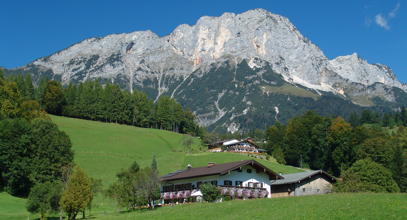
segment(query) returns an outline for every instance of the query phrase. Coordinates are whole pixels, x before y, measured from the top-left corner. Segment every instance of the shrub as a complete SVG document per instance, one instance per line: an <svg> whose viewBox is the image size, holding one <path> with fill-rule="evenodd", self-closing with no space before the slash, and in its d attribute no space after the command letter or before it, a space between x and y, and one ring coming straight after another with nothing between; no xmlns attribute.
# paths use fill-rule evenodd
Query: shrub
<svg viewBox="0 0 407 220"><path fill-rule="evenodd" d="M343 181L339 183L336 188L336 191L343 192L399 192L400 190L393 178L391 172L387 169L381 165L375 162L368 158L369 159L360 160L356 161L350 168L343 172L342 179L343 177Z"/></svg>
<svg viewBox="0 0 407 220"><path fill-rule="evenodd" d="M46 214L59 211L59 205L58 203L60 199L62 191L62 187L61 183L55 183L47 182L45 183L41 183L37 184L32 188L27 201L27 210L32 213L40 213L40 220L46 219Z"/></svg>
<svg viewBox="0 0 407 220"><path fill-rule="evenodd" d="M201 193L203 194L203 198L204 200L209 202L213 202L220 198L221 198L221 194L219 190L216 186L215 186L211 184L207 183L200 186Z"/></svg>

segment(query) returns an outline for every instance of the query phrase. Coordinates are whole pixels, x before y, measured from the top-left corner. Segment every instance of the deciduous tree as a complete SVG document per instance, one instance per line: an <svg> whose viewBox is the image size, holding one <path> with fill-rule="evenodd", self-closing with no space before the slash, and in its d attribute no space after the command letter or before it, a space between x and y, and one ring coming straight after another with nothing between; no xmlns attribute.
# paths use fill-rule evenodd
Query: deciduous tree
<svg viewBox="0 0 407 220"><path fill-rule="evenodd" d="M62 113L63 107L66 103L65 97L60 83L56 81L52 80L48 81L43 94L41 98L41 102L47 112L53 114L59 115Z"/></svg>
<svg viewBox="0 0 407 220"><path fill-rule="evenodd" d="M63 192L60 202L61 207L67 214L69 220L75 219L78 213L84 211L89 205L91 201L92 197L92 185L91 180L82 169L76 166L68 180L67 184Z"/></svg>
<svg viewBox="0 0 407 220"><path fill-rule="evenodd" d="M337 191L346 192L399 192L400 190L393 178L391 173L388 169L377 163L368 158L369 159L358 160L348 169L341 175L343 180L343 181L339 183L337 187Z"/></svg>
<svg viewBox="0 0 407 220"><path fill-rule="evenodd" d="M41 220L46 220L46 215L55 212L59 211L59 201L61 197L62 190L62 186L60 182L47 182L45 183L41 183L37 184L32 188L28 197L27 204L27 210L32 213L40 213Z"/></svg>

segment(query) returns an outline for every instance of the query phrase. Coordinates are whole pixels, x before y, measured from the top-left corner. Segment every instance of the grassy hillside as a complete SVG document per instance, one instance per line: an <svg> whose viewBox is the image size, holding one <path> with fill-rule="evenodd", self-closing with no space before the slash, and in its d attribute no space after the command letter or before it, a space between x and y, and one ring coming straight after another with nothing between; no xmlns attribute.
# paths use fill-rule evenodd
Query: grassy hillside
<svg viewBox="0 0 407 220"><path fill-rule="evenodd" d="M14 197L4 192L0 194L0 219L14 220L15 219L26 219L29 214L26 210L25 205L26 200L24 199Z"/></svg>
<svg viewBox="0 0 407 220"><path fill-rule="evenodd" d="M233 201L215 204L190 204L171 207L164 207L153 211L119 212L114 202L99 195L95 200L91 214L94 219L218 219L222 216L222 219L264 219L268 218L279 219L405 219L407 215L407 194L331 194L329 195L288 198L263 199L244 201ZM206 165L208 161L218 163L251 158L243 155L228 153L217 153L197 152L200 146L199 139L194 138L194 145L195 153L190 154L185 152L182 142L184 135L166 131L139 128L128 126L52 116L52 120L64 131L70 136L75 154L75 162L85 169L87 173L93 177L102 179L105 188L114 181L115 175L120 169L126 168L135 160L142 166L149 166L153 155L156 155L159 170L161 174L183 168L190 164L195 167ZM29 215L25 209L25 200L13 197L5 193L0 193L0 219L26 219ZM281 165L272 161L259 160L264 164L277 172L286 173L299 172L297 168ZM30 216L31 220L36 216Z"/></svg>
<svg viewBox="0 0 407 220"><path fill-rule="evenodd" d="M161 208L150 212L145 211L111 216L102 219L163 219L167 220L174 219L272 219L407 219L407 194L330 194L324 195L284 198L268 199L261 199L245 201L239 200L220 203L212 203L192 204Z"/></svg>
<svg viewBox="0 0 407 220"><path fill-rule="evenodd" d="M114 179L117 172L121 169L128 168L132 162L137 161L141 167L150 165L154 154L156 156L159 170L164 173L177 169L182 165L184 156L182 144L183 135L171 132L161 130L140 128L130 126L68 118L64 117L51 116L52 120L57 124L59 128L67 133L70 137L75 155L74 160L80 166L90 175L103 180L104 184L110 184ZM199 143L196 139L195 145Z"/></svg>
<svg viewBox="0 0 407 220"><path fill-rule="evenodd" d="M102 179L105 189L115 180L115 174L121 170L129 167L133 161L137 161L141 167L150 165L154 154L157 161L160 174L163 175L176 170L184 169L188 163L195 167L205 165L209 162L221 163L253 158L243 155L228 153L212 153L202 152L202 146L199 138L194 138L194 143L192 147L194 153L186 153L186 150L182 143L188 136L168 131L153 129L139 128L131 126L83 120L63 117L51 116L52 120L57 124L60 129L64 131L70 136L75 154L74 161L80 166L91 176L95 178ZM99 213L113 213L117 211L115 204L112 200L103 197L99 195L94 202L94 212ZM296 168L289 166L284 166L272 161L260 160L264 164L277 172L286 173L291 173L301 171Z"/></svg>
<svg viewBox="0 0 407 220"><path fill-rule="evenodd" d="M115 175L121 169L129 167L132 162L136 161L142 166L149 166L152 160L153 155L156 155L159 170L162 175L176 170L185 168L188 163L194 166L203 166L210 162L215 162L220 163L253 158L243 155L228 153L198 153L192 154L186 153L185 147L183 146L182 141L187 136L180 134L163 130L140 128L131 126L97 122L63 117L52 116L52 120L64 131L70 136L75 154L75 162L80 166L84 168L89 175L102 179L105 185L114 181ZM297 168L281 165L272 161L258 160L277 172L288 173L299 172ZM200 140L194 137L194 146L192 147L196 152L200 147Z"/></svg>
<svg viewBox="0 0 407 220"><path fill-rule="evenodd" d="M110 215L107 219L210 219L407 219L407 195L403 194L331 194L329 195L324 195L284 198L268 199L261 199L245 201L240 200L213 204L215 203L192 204L161 208L151 212L140 212L117 215L113 218Z"/></svg>
<svg viewBox="0 0 407 220"><path fill-rule="evenodd" d="M60 129L66 132L70 137L75 155L74 159L76 164L80 166L91 176L102 180L105 189L115 180L115 174L121 170L129 167L133 161L137 161L141 167L150 166L153 155L156 155L159 171L161 175L177 170L185 168L187 164L191 164L195 167L205 165L209 162L215 162L220 163L253 158L243 155L228 153L214 153L198 152L202 147L198 138L193 138L193 153L186 153L186 150L182 143L188 136L167 131L153 129L139 128L131 126L113 124L62 117L51 116L52 120L58 125ZM0 194L0 219L27 219L27 213L25 210L25 200L14 198L4 193ZM102 213L116 213L117 209L113 201L99 195L95 200L92 212L95 213L97 218ZM282 165L272 161L260 160L260 162L277 172L286 173L291 173L301 171L296 168Z"/></svg>
<svg viewBox="0 0 407 220"><path fill-rule="evenodd" d="M276 219L383 219L407 219L407 194L329 194L324 195L283 198L249 200L245 201L239 200L220 203L198 203L159 208L151 211L147 210L131 212L102 212L94 213L92 218L104 220L153 219L163 219L167 220L176 219ZM0 193L0 219L27 219L27 214L24 210L24 202L20 199L10 198ZM8 203L3 202L5 197Z"/></svg>

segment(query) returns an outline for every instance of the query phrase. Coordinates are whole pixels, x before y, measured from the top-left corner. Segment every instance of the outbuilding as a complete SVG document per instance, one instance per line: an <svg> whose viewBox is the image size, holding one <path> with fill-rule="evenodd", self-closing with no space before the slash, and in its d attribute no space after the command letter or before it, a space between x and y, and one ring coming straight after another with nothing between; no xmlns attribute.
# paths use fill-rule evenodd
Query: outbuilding
<svg viewBox="0 0 407 220"><path fill-rule="evenodd" d="M276 197L301 196L304 195L309 195L330 193L332 190L332 184L336 182L336 179L327 173L321 170L314 171L309 171L291 174L282 175L283 179L273 180L271 182L271 197L275 198Z"/></svg>

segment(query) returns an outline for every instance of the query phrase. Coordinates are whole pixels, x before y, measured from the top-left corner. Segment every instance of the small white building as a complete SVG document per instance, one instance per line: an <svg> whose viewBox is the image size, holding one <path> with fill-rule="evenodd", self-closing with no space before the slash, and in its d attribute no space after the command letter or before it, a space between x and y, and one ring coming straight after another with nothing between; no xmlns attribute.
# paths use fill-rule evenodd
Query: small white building
<svg viewBox="0 0 407 220"><path fill-rule="evenodd" d="M231 140L223 141L215 143L208 145L208 151L213 152L227 152L246 153L253 153L257 154L267 152L263 149L260 149L256 144L253 139L249 138L245 138L247 139L239 140L233 139Z"/></svg>
<svg viewBox="0 0 407 220"><path fill-rule="evenodd" d="M183 202L189 200L197 201L201 195L199 188L200 185L206 183L210 183L219 187L222 194L234 198L239 198L243 199L252 198L271 198L271 180L283 179L281 176L254 160L245 160L240 161L220 164L210 163L207 166L194 168L190 166L184 170L177 171L161 177L162 184L161 193L161 197L166 203L175 202Z"/></svg>

